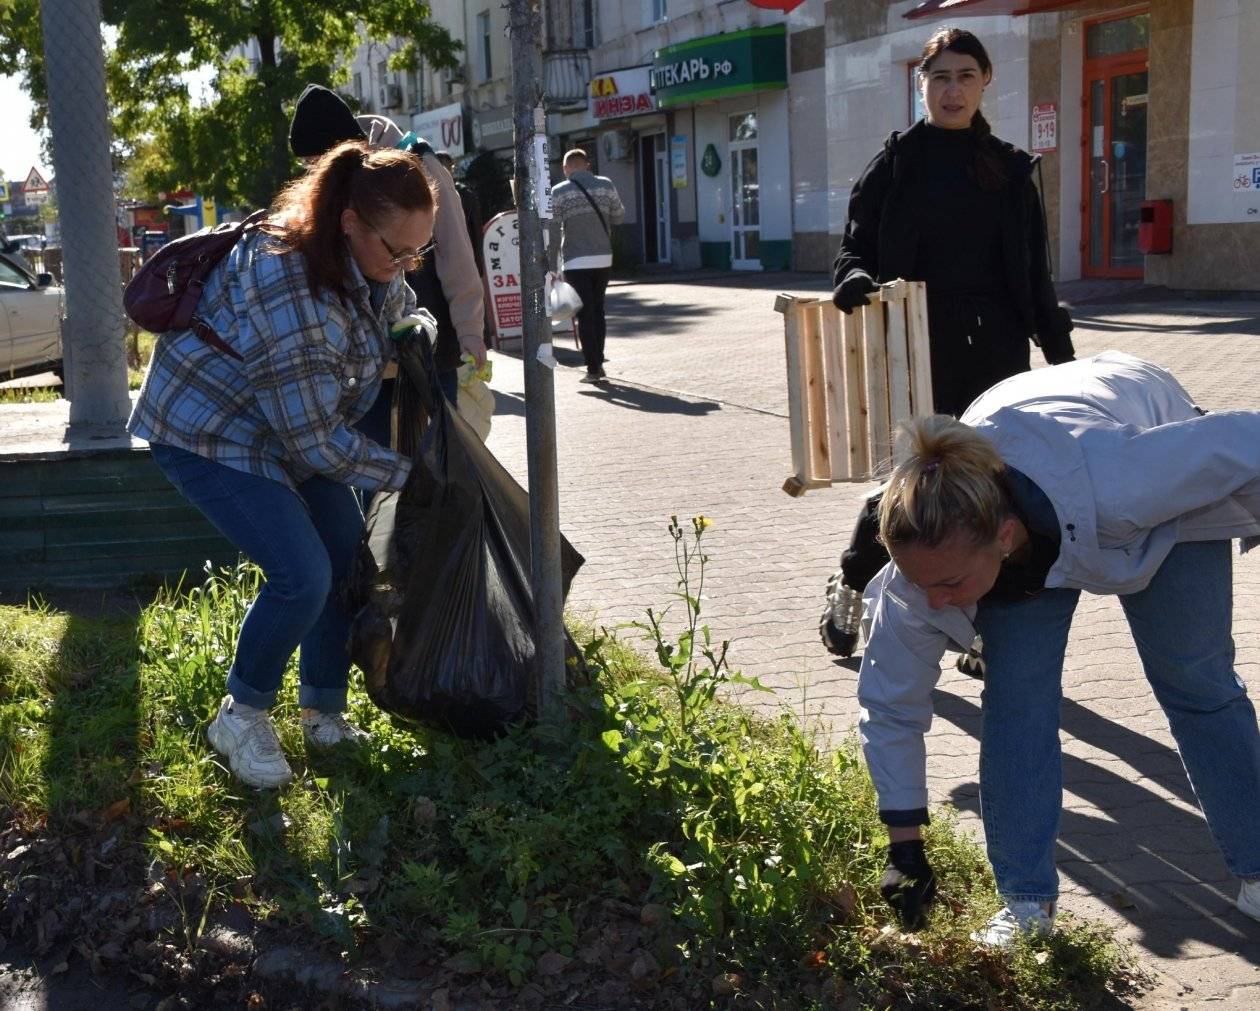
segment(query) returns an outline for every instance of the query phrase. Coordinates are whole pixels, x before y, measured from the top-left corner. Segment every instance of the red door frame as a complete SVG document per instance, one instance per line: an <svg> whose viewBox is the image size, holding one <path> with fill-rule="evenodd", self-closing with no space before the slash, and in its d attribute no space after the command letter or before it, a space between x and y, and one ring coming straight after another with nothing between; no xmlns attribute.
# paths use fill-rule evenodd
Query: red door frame
<svg viewBox="0 0 1260 1011"><path fill-rule="evenodd" d="M1125 53L1091 59L1085 54L1084 60L1081 103L1082 115L1081 154L1082 187L1080 252L1082 277L1107 278L1143 278L1143 268L1117 268L1109 266L1111 249L1112 201L1103 201L1102 241L1103 245L1101 260L1104 266L1090 266L1090 224L1093 201L1101 195L1094 192L1090 174L1092 155L1092 112L1091 105L1092 83L1101 79L1103 83L1103 152L1111 152L1112 128L1110 117L1112 85L1115 77L1145 71L1149 74L1148 50L1142 49ZM1110 21L1125 19L1150 11L1147 7L1090 19L1085 22L1081 35L1081 47L1087 46L1088 29L1092 26ZM1108 157L1108 190L1113 165Z"/></svg>

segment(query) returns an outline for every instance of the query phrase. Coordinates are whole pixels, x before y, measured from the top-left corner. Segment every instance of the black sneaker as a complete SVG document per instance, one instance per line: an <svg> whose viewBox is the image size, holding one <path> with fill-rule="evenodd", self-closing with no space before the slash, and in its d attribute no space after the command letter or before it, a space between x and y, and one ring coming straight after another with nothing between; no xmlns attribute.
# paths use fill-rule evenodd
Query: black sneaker
<svg viewBox="0 0 1260 1011"><path fill-rule="evenodd" d="M602 369L599 371L587 371L579 381L580 383L589 384L594 384L602 381L603 377Z"/></svg>
<svg viewBox="0 0 1260 1011"><path fill-rule="evenodd" d="M820 620L819 631L822 642L830 653L843 657L850 657L857 648L859 628L863 608L862 593L841 583L842 573L836 573L828 581L826 591L826 605Z"/></svg>

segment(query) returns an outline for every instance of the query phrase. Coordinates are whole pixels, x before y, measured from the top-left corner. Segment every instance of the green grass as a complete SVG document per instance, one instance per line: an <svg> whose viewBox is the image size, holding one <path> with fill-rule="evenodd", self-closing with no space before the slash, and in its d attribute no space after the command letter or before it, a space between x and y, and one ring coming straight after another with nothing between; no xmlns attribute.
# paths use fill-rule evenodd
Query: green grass
<svg viewBox="0 0 1260 1011"><path fill-rule="evenodd" d="M61 398L61 387L22 387L0 389L0 404L26 404L52 402Z"/></svg>
<svg viewBox="0 0 1260 1011"><path fill-rule="evenodd" d="M724 665L696 665L684 683L615 636L579 632L596 673L594 688L574 692L564 724L516 730L491 743L470 742L395 722L354 688L350 715L374 735L368 748L322 756L306 753L298 727L292 669L274 714L298 781L285 791L261 793L244 788L227 773L204 740L204 727L218 705L239 622L258 585L258 572L244 564L182 595L165 591L135 620L82 621L38 606L0 608L0 804L5 817L55 833L72 830L74 816L129 801L128 827L174 875L199 872L213 896L244 894L258 916L278 925L295 924L353 957L376 939L392 937L438 958L457 955L498 979L521 985L547 951L572 957L601 919L604 900L664 908L657 955L690 1008L709 1004L714 977L724 973L740 991L773 995L756 1005L790 1008L847 1006L1035 1009L1046 1011L1117 1005L1112 995L1141 977L1128 956L1103 930L1065 917L1053 938L999 954L978 952L967 935L998 906L983 855L943 811L930 828L929 851L940 876L942 896L927 931L907 936L894 929L877 890L886 839L868 777L852 740L824 755L789 716L761 719L706 692ZM702 630L656 645L657 658L702 655ZM191 941L202 912L189 909L182 928Z"/></svg>
<svg viewBox="0 0 1260 1011"><path fill-rule="evenodd" d="M128 342L127 353L128 360L127 373L129 390L136 390L140 388L156 339L154 335L145 331L137 333L129 332L127 338ZM0 404L24 404L52 402L62 398L62 387L30 387L22 388L0 389Z"/></svg>

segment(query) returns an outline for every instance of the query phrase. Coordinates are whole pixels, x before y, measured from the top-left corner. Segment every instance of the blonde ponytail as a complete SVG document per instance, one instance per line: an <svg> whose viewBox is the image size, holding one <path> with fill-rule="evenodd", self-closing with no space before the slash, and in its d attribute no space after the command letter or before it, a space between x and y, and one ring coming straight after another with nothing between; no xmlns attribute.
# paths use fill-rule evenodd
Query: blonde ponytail
<svg viewBox="0 0 1260 1011"><path fill-rule="evenodd" d="M970 427L942 414L913 419L902 426L897 439L897 464L881 501L879 519L881 539L890 550L909 543L933 548L958 534L977 544L993 541L1008 510L1004 493L997 479L1005 466L992 443Z"/></svg>

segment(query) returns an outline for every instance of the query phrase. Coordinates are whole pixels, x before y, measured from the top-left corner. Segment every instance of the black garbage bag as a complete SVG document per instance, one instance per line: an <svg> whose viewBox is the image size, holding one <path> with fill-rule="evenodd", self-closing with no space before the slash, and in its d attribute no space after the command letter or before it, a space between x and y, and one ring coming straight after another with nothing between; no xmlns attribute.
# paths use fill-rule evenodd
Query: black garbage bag
<svg viewBox="0 0 1260 1011"><path fill-rule="evenodd" d="M379 707L395 716L468 735L485 736L535 714L531 670L536 651L530 573L529 501L526 493L441 394L434 371L431 337L418 327L399 337L400 376L396 388L395 413L400 451L411 453L414 469L399 492L376 494L368 511L365 534L348 581L347 596L351 616L350 655L365 673L368 694ZM565 596L583 559L562 537L562 589ZM427 417L422 433L417 420Z"/></svg>

